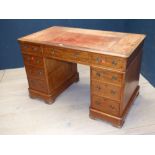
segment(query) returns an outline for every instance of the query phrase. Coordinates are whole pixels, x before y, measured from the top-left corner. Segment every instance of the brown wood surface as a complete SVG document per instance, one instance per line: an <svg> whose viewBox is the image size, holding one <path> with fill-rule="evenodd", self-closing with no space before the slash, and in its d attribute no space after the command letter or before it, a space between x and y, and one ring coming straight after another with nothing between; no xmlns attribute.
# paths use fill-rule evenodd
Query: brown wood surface
<svg viewBox="0 0 155 155"><path fill-rule="evenodd" d="M110 83L116 85L122 85L123 81L123 78L124 74L122 73L117 72L105 69L97 68L92 68L92 79L97 80L103 82Z"/></svg>
<svg viewBox="0 0 155 155"><path fill-rule="evenodd" d="M139 85L138 87L142 50L145 36L140 34L134 34L114 32L93 30L61 27L52 27L18 39L21 48L29 85L29 91L30 97L43 99L48 103L53 103L57 96L73 83L79 81L79 75L77 69L77 63L88 65L90 66L90 87L91 91L90 118L99 118L107 121L118 127L122 126L126 115L130 107L133 103L139 91Z"/></svg>
<svg viewBox="0 0 155 155"><path fill-rule="evenodd" d="M93 94L104 97L114 100L119 101L121 100L121 87L107 83L104 83L101 81L92 80L92 94Z"/></svg>
<svg viewBox="0 0 155 155"><path fill-rule="evenodd" d="M92 101L91 108L93 108L103 112L112 114L116 116L119 116L119 112L120 102L119 102L112 100L102 97L98 97L100 96L93 95L92 97Z"/></svg>

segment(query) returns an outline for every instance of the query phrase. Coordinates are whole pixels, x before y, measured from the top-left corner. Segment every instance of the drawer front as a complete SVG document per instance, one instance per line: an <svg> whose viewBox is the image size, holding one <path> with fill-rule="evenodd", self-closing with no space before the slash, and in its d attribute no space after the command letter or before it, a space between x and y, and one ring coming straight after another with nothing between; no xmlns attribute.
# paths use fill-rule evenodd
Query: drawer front
<svg viewBox="0 0 155 155"><path fill-rule="evenodd" d="M92 79L94 79L105 82L109 83L118 84L116 85L121 85L123 81L123 73L119 73L111 71L105 70L106 69L91 68L92 71L91 72Z"/></svg>
<svg viewBox="0 0 155 155"><path fill-rule="evenodd" d="M99 82L95 80L92 80L92 94L108 98L114 100L120 101L121 97L121 87L109 84Z"/></svg>
<svg viewBox="0 0 155 155"><path fill-rule="evenodd" d="M29 55L23 55L24 63L29 65L33 65L41 67L43 67L43 58L35 56Z"/></svg>
<svg viewBox="0 0 155 155"><path fill-rule="evenodd" d="M76 50L62 49L47 48L45 48L47 47L44 48L44 53L46 57L50 57L55 58L67 60L71 61L76 62L88 63L89 61L89 54L86 52L78 51Z"/></svg>
<svg viewBox="0 0 155 155"><path fill-rule="evenodd" d="M120 106L119 102L114 101L101 97L99 97L94 95L93 94L92 99L91 107L97 110L110 114L117 116L119 115L119 106Z"/></svg>
<svg viewBox="0 0 155 155"><path fill-rule="evenodd" d="M42 80L32 79L34 78L30 78L28 79L29 85L29 87L34 90L36 90L42 92L48 92L46 81Z"/></svg>
<svg viewBox="0 0 155 155"><path fill-rule="evenodd" d="M40 68L38 68L30 66L27 65L26 68L27 75L30 77L33 77L37 79L45 79L45 74L44 69Z"/></svg>
<svg viewBox="0 0 155 155"><path fill-rule="evenodd" d="M125 69L125 65L126 65L125 59L117 57L104 55L98 54L93 54L95 53L91 54L91 61L92 65L95 65L103 67L111 68L123 71Z"/></svg>
<svg viewBox="0 0 155 155"><path fill-rule="evenodd" d="M27 44L22 44L20 45L22 53L27 54L31 54L29 55L33 54L32 55L42 56L42 50L41 46L37 45Z"/></svg>

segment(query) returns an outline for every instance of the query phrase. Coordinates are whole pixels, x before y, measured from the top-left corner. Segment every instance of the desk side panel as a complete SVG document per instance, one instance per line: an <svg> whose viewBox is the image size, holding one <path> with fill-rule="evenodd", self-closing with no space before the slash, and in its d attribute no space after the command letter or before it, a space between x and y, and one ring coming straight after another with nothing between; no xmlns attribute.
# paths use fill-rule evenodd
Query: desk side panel
<svg viewBox="0 0 155 155"><path fill-rule="evenodd" d="M45 63L47 75L48 78L49 88L51 94L53 93L63 85L66 81L70 79L77 74L77 64L63 61L61 61L49 58L45 58Z"/></svg>
<svg viewBox="0 0 155 155"><path fill-rule="evenodd" d="M130 64L127 69L125 76L125 80L124 83L125 81L124 87L123 100L121 108L121 116L128 107L130 103L131 105L130 101L132 97L133 98L134 93L137 94L135 91L137 90L137 92L139 88L139 84L140 70L141 63L142 51L142 47L141 47L138 52L138 53L132 61L130 60L131 61Z"/></svg>

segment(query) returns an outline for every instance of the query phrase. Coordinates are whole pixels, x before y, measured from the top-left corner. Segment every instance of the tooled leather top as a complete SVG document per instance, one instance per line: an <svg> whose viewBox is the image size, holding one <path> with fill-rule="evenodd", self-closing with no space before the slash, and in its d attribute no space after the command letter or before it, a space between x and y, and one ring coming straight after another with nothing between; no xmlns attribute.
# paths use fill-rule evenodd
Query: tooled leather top
<svg viewBox="0 0 155 155"><path fill-rule="evenodd" d="M77 49L90 52L94 52L98 53L111 55L123 57L129 57L133 52L136 47L144 40L145 36L145 35L141 34L137 34L125 33L106 31L96 30L85 29L75 28L63 27L55 26L46 29L26 36L18 39L18 41L25 42L37 43L45 45L51 45L64 47L73 49Z"/></svg>

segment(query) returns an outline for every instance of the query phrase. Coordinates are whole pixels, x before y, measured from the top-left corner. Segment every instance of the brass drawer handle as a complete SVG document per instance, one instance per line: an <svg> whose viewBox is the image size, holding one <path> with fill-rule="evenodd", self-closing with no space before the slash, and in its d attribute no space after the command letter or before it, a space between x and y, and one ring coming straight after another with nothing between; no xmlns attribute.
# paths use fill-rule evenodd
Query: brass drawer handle
<svg viewBox="0 0 155 155"><path fill-rule="evenodd" d="M79 53L74 53L73 55L76 59L79 55Z"/></svg>
<svg viewBox="0 0 155 155"><path fill-rule="evenodd" d="M101 58L97 57L96 60L97 63L100 63L101 62Z"/></svg>
<svg viewBox="0 0 155 155"><path fill-rule="evenodd" d="M96 86L97 90L101 90L101 87L100 86Z"/></svg>
<svg viewBox="0 0 155 155"><path fill-rule="evenodd" d="M114 95L116 94L116 91L112 90L111 89L111 94Z"/></svg>
<svg viewBox="0 0 155 155"><path fill-rule="evenodd" d="M117 63L114 59L112 62L112 65L116 66L117 64Z"/></svg>
<svg viewBox="0 0 155 155"><path fill-rule="evenodd" d="M97 72L96 73L96 74L99 78L101 75L101 73Z"/></svg>
<svg viewBox="0 0 155 155"><path fill-rule="evenodd" d="M37 51L38 48L36 47L32 47L32 50Z"/></svg>
<svg viewBox="0 0 155 155"><path fill-rule="evenodd" d="M28 61L33 60L34 60L34 57L28 57L27 59Z"/></svg>
<svg viewBox="0 0 155 155"><path fill-rule="evenodd" d="M27 45L23 45L23 48L26 49L29 47Z"/></svg>
<svg viewBox="0 0 155 155"><path fill-rule="evenodd" d="M95 101L96 106L97 105L98 105L102 104L98 101Z"/></svg>
<svg viewBox="0 0 155 155"><path fill-rule="evenodd" d="M112 110L116 110L114 106L112 105L109 106Z"/></svg>
<svg viewBox="0 0 155 155"><path fill-rule="evenodd" d="M117 80L117 77L116 76L112 76L111 80L112 79L113 80Z"/></svg>
<svg viewBox="0 0 155 155"><path fill-rule="evenodd" d="M42 75L42 71L39 71L39 75Z"/></svg>
<svg viewBox="0 0 155 155"><path fill-rule="evenodd" d="M52 48L51 53L53 56L55 53L55 52Z"/></svg>
<svg viewBox="0 0 155 155"><path fill-rule="evenodd" d="M40 62L40 60L36 60L36 63L39 64Z"/></svg>
<svg viewBox="0 0 155 155"><path fill-rule="evenodd" d="M97 63L105 63L105 62L104 58L97 57L96 60Z"/></svg>

